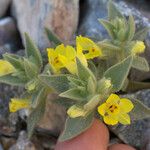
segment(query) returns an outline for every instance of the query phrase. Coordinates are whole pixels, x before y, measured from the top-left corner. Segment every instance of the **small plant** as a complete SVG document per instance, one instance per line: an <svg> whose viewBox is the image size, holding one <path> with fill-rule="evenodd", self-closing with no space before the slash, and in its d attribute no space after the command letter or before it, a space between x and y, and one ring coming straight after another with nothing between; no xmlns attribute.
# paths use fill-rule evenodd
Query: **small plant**
<svg viewBox="0 0 150 150"><path fill-rule="evenodd" d="M65 45L48 29L45 30L51 43L53 43L53 48L47 48L48 58L48 63L45 63L38 49L27 34L25 34L25 39L26 43L25 49L26 55L23 57L7 53L3 55L3 59L0 62L0 82L6 83L12 85L24 87L26 91L21 97L12 99L9 106L11 113L26 107L29 111L29 115L27 121L28 134L30 138L37 123L39 122L43 115L45 110L47 96L51 93L56 93L60 96L59 100L66 108L68 116L63 134L59 138L60 141L68 140L80 134L90 127L95 117L97 117L109 125L115 125L119 123L126 125L130 124L134 120L150 117L150 109L140 102L132 97L124 98L114 93L121 91L129 91L130 80L127 78L131 68L132 67L142 71L149 71L149 66L145 58L141 57L139 54L144 52L145 46L143 41L148 29L146 28L137 32L135 28L134 18L131 14L127 20L119 11L111 1L108 2L108 19L106 20L101 19L99 20L109 34L110 38L96 43L87 37L77 36L75 46L69 45Z"/></svg>

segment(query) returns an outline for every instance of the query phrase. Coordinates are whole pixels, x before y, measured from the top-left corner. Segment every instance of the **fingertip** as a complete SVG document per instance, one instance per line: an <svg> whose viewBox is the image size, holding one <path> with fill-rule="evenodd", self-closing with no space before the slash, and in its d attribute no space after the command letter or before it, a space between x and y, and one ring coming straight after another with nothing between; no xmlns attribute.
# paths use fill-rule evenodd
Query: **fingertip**
<svg viewBox="0 0 150 150"><path fill-rule="evenodd" d="M62 142L58 142L56 145L56 146L55 150L84 150L82 149L91 150L106 150L108 145L109 139L109 132L106 126L100 121L95 119L91 127L84 132L78 136L68 141Z"/></svg>
<svg viewBox="0 0 150 150"><path fill-rule="evenodd" d="M136 149L128 145L124 144L115 144L111 145L108 149L109 150L136 150Z"/></svg>

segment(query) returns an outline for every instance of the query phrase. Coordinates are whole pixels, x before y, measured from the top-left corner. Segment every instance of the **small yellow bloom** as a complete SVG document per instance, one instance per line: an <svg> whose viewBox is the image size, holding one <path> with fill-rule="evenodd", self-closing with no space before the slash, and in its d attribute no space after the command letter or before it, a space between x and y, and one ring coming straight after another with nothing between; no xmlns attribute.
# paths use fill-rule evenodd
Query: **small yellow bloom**
<svg viewBox="0 0 150 150"><path fill-rule="evenodd" d="M86 37L78 36L76 37L76 41L77 47L79 44L82 48L82 51L86 58L87 59L92 59L99 56L102 56L102 51L100 47L94 42L90 39ZM78 49L77 50L78 52Z"/></svg>
<svg viewBox="0 0 150 150"><path fill-rule="evenodd" d="M49 48L47 49L49 62L54 70L54 72L59 72L61 68L65 67L64 66L60 60L59 56L60 54L64 54L65 52L65 48L63 44L60 45L55 48L57 49Z"/></svg>
<svg viewBox="0 0 150 150"><path fill-rule="evenodd" d="M118 123L118 122L125 125L130 124L130 117L127 113L131 111L133 108L134 107L132 103L129 99L123 98L119 99L121 98L119 96L115 94L111 94L109 98L106 101L106 102L99 106L98 109L99 114L101 114L103 116L104 120L105 123L109 125L114 125Z"/></svg>
<svg viewBox="0 0 150 150"><path fill-rule="evenodd" d="M29 108L30 104L30 103L29 99L18 99L14 98L10 100L12 101L9 103L9 108L10 112L15 112L21 109L28 108Z"/></svg>
<svg viewBox="0 0 150 150"><path fill-rule="evenodd" d="M132 54L138 54L143 53L145 49L145 45L144 42L140 41L136 41L136 42L131 51Z"/></svg>
<svg viewBox="0 0 150 150"><path fill-rule="evenodd" d="M72 106L68 109L67 113L69 116L69 117L73 118L80 117L84 117L87 113L87 111L86 111L82 108L75 105Z"/></svg>
<svg viewBox="0 0 150 150"><path fill-rule="evenodd" d="M0 59L0 76L2 76L13 73L14 71L15 73L15 69L8 61Z"/></svg>
<svg viewBox="0 0 150 150"><path fill-rule="evenodd" d="M47 49L48 53L49 62L53 68L55 72L56 73L60 71L60 69L65 68L71 73L74 74L78 73L77 72L76 57L78 57L82 63L86 66L87 66L87 61L85 57L81 51L76 52L76 51L73 47L68 45L68 46L65 47L62 43L61 45L57 46L56 49L47 48L49 49Z"/></svg>

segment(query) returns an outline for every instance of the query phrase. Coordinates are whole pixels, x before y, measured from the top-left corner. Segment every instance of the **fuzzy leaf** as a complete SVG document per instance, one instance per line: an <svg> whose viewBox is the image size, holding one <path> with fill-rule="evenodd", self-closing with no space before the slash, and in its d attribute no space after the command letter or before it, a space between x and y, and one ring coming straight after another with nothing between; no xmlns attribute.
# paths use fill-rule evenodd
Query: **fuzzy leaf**
<svg viewBox="0 0 150 150"><path fill-rule="evenodd" d="M128 40L132 40L134 36L135 32L135 25L134 18L131 14L129 17L128 24L128 33L127 38Z"/></svg>
<svg viewBox="0 0 150 150"><path fill-rule="evenodd" d="M42 89L38 91L33 95L32 96L32 105L31 103L32 108L36 108L42 100L42 99L46 99L47 93L46 89L44 88L42 88Z"/></svg>
<svg viewBox="0 0 150 150"><path fill-rule="evenodd" d="M3 56L5 60L6 60L12 64L16 69L20 70L24 70L24 66L22 62L22 58L19 56L13 54L5 53Z"/></svg>
<svg viewBox="0 0 150 150"><path fill-rule="evenodd" d="M135 100L131 101L133 102L134 107L132 111L130 113L132 120L139 120L147 118L150 118L150 108L149 108L142 103L141 101L133 99Z"/></svg>
<svg viewBox="0 0 150 150"><path fill-rule="evenodd" d="M34 129L37 124L41 119L43 116L45 111L45 107L46 99L40 99L40 101L38 105L35 109L33 109L27 120L27 126L28 136L30 139L34 131Z"/></svg>
<svg viewBox="0 0 150 150"><path fill-rule="evenodd" d="M45 27L45 31L50 42L53 42L55 45L56 46L61 44L62 42L61 41L50 29L46 28Z"/></svg>
<svg viewBox="0 0 150 150"><path fill-rule="evenodd" d="M110 78L113 85L113 89L114 91L118 91L122 88L127 77L130 69L131 68L132 60L133 60L132 56L129 56L121 62L111 67L104 73L104 77L106 78Z"/></svg>
<svg viewBox="0 0 150 150"><path fill-rule="evenodd" d="M113 31L115 28L113 25L114 24L112 24L108 21L103 19L99 19L99 21L107 31L110 37L113 39L115 38L115 35Z"/></svg>
<svg viewBox="0 0 150 150"><path fill-rule="evenodd" d="M145 40L145 39L147 35L150 30L150 27L147 27L143 28L135 33L134 38L132 39L141 41Z"/></svg>
<svg viewBox="0 0 150 150"><path fill-rule="evenodd" d="M26 74L26 76L30 79L32 79L38 75L38 69L36 65L28 60L24 58L24 66Z"/></svg>
<svg viewBox="0 0 150 150"><path fill-rule="evenodd" d="M37 68L41 68L43 64L42 59L41 53L40 52L36 45L35 45L27 33L25 33L25 40L26 44L25 42L25 48L26 56L34 63L39 67Z"/></svg>
<svg viewBox="0 0 150 150"><path fill-rule="evenodd" d="M96 81L94 74L92 73L90 69L86 67L81 63L79 59L77 59L77 63L78 77L82 80L88 82L89 77L92 77L93 80Z"/></svg>
<svg viewBox="0 0 150 150"><path fill-rule="evenodd" d="M69 84L73 86L73 87L84 86L84 82L82 80L69 76L66 78L71 82Z"/></svg>
<svg viewBox="0 0 150 150"><path fill-rule="evenodd" d="M24 86L25 85L27 81L25 79L21 79L15 76L10 75L6 75L4 76L0 76L0 82L3 83L15 86Z"/></svg>
<svg viewBox="0 0 150 150"><path fill-rule="evenodd" d="M108 19L111 20L115 19L116 17L123 18L123 16L120 11L119 11L115 5L112 1L113 0L109 0L108 5Z"/></svg>
<svg viewBox="0 0 150 150"><path fill-rule="evenodd" d="M80 134L86 130L92 125L94 118L94 113L90 113L89 115L85 117L69 118L66 120L65 129L62 134L59 138L59 141L65 141L73 138Z"/></svg>
<svg viewBox="0 0 150 150"><path fill-rule="evenodd" d="M96 85L92 78L90 76L89 78L87 87L87 91L91 94L94 94L96 90Z"/></svg>
<svg viewBox="0 0 150 150"><path fill-rule="evenodd" d="M148 72L150 69L149 70L149 65L146 59L142 57L136 56L134 56L133 59L132 67L142 71Z"/></svg>
<svg viewBox="0 0 150 150"><path fill-rule="evenodd" d="M110 52L110 50L113 51L120 51L121 49L117 46L116 46L113 44L107 41L101 41L97 43L99 44L98 45L103 49L107 49L106 50L108 49Z"/></svg>
<svg viewBox="0 0 150 150"><path fill-rule="evenodd" d="M55 90L59 93L66 91L69 89L69 82L67 78L67 76L63 75L50 75L52 76L46 75L40 75L39 77L43 83L47 85L49 87Z"/></svg>
<svg viewBox="0 0 150 150"><path fill-rule="evenodd" d="M64 92L59 95L61 97L63 97L78 101L82 101L85 100L86 96L86 95L85 91L83 91L77 88L72 88L74 89L69 89L69 90Z"/></svg>

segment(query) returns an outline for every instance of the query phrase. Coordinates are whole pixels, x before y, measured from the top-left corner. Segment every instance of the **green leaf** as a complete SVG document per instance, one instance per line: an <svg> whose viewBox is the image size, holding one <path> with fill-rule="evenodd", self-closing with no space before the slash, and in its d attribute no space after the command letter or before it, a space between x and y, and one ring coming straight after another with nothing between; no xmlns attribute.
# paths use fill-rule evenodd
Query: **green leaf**
<svg viewBox="0 0 150 150"><path fill-rule="evenodd" d="M24 66L22 60L23 59L19 56L13 54L5 53L3 56L5 60L6 60L12 64L15 68L16 69L20 70L24 70Z"/></svg>
<svg viewBox="0 0 150 150"><path fill-rule="evenodd" d="M73 138L84 132L86 130L92 125L94 118L94 113L90 113L89 115L85 117L69 118L66 120L65 129L62 134L59 138L59 141L65 141Z"/></svg>
<svg viewBox="0 0 150 150"><path fill-rule="evenodd" d="M83 86L84 86L84 83L86 83L81 80L74 77L68 76L67 79L71 82L69 84L74 87Z"/></svg>
<svg viewBox="0 0 150 150"><path fill-rule="evenodd" d="M120 47L116 46L113 44L107 41L101 41L97 43L102 49L105 49L111 51L109 50L113 51L117 51L116 52L121 50Z"/></svg>
<svg viewBox="0 0 150 150"><path fill-rule="evenodd" d="M108 19L111 20L116 19L116 17L121 18L125 17L121 14L121 13L117 8L113 2L111 1L113 0L109 0L108 5Z"/></svg>
<svg viewBox="0 0 150 150"><path fill-rule="evenodd" d="M129 56L121 62L111 67L104 73L104 77L106 78L110 78L113 85L113 87L114 91L118 91L122 88L127 77L130 69L131 68L132 60L133 60L132 56Z"/></svg>
<svg viewBox="0 0 150 150"><path fill-rule="evenodd" d="M87 86L87 90L90 94L94 94L96 91L96 87L97 85L96 84L90 76L88 82Z"/></svg>
<svg viewBox="0 0 150 150"><path fill-rule="evenodd" d="M49 75L51 76L47 75L40 75L39 77L41 81L49 87L55 90L59 93L66 91L69 89L69 82L66 75Z"/></svg>
<svg viewBox="0 0 150 150"><path fill-rule="evenodd" d="M98 19L99 21L104 27L107 31L109 35L112 39L115 39L114 29L115 29L114 25L110 22L106 20L102 19Z"/></svg>
<svg viewBox="0 0 150 150"><path fill-rule="evenodd" d="M35 109L33 109L27 120L27 126L28 136L30 139L34 131L34 129L38 122L40 121L44 114L45 110L46 99L42 98L44 99L40 99L40 101L38 105Z"/></svg>
<svg viewBox="0 0 150 150"><path fill-rule="evenodd" d="M26 74L26 76L30 79L32 79L38 75L38 70L37 66L33 63L29 61L29 60L24 58L24 66Z"/></svg>
<svg viewBox="0 0 150 150"><path fill-rule="evenodd" d="M146 37L150 29L150 27L146 27L144 28L143 28L135 33L134 38L132 39L141 41L145 40Z"/></svg>
<svg viewBox="0 0 150 150"><path fill-rule="evenodd" d="M83 90L76 88L72 88L74 89L69 89L69 90L64 92L59 95L61 97L63 97L78 101L84 101L86 99L86 95L85 91L81 91Z"/></svg>
<svg viewBox="0 0 150 150"><path fill-rule="evenodd" d="M26 41L25 45L25 49L26 55L32 62L36 64L39 69L40 71L40 69L43 65L41 53L40 52L36 45L35 45L27 33L25 33L25 43Z"/></svg>
<svg viewBox="0 0 150 150"><path fill-rule="evenodd" d="M79 59L75 60L77 61L77 63L78 77L82 80L88 82L89 77L93 77L91 78L96 82L95 76L94 75L89 68L85 67L80 61Z"/></svg>
<svg viewBox="0 0 150 150"><path fill-rule="evenodd" d="M132 40L134 36L135 32L135 26L134 17L131 15L129 15L128 26L128 33L127 38L128 40Z"/></svg>
<svg viewBox="0 0 150 150"><path fill-rule="evenodd" d="M47 90L44 88L43 88L38 91L33 95L32 96L32 105L31 103L32 108L36 108L43 99L46 99L47 95Z"/></svg>
<svg viewBox="0 0 150 150"><path fill-rule="evenodd" d="M133 58L132 67L142 71L148 72L150 69L149 70L149 65L146 59L142 57L138 56L134 56Z"/></svg>
<svg viewBox="0 0 150 150"><path fill-rule="evenodd" d="M53 42L55 45L56 46L61 44L62 42L61 41L50 29L46 28L45 27L45 31L50 42Z"/></svg>
<svg viewBox="0 0 150 150"><path fill-rule="evenodd" d="M15 76L10 75L6 75L4 76L0 76L0 82L3 83L4 83L15 86L24 86L25 85L27 81L25 79L21 79Z"/></svg>
<svg viewBox="0 0 150 150"><path fill-rule="evenodd" d="M132 120L139 120L147 118L150 118L150 108L149 108L142 103L141 101L133 99L135 100L131 101L133 102L134 107L132 111L130 113Z"/></svg>

